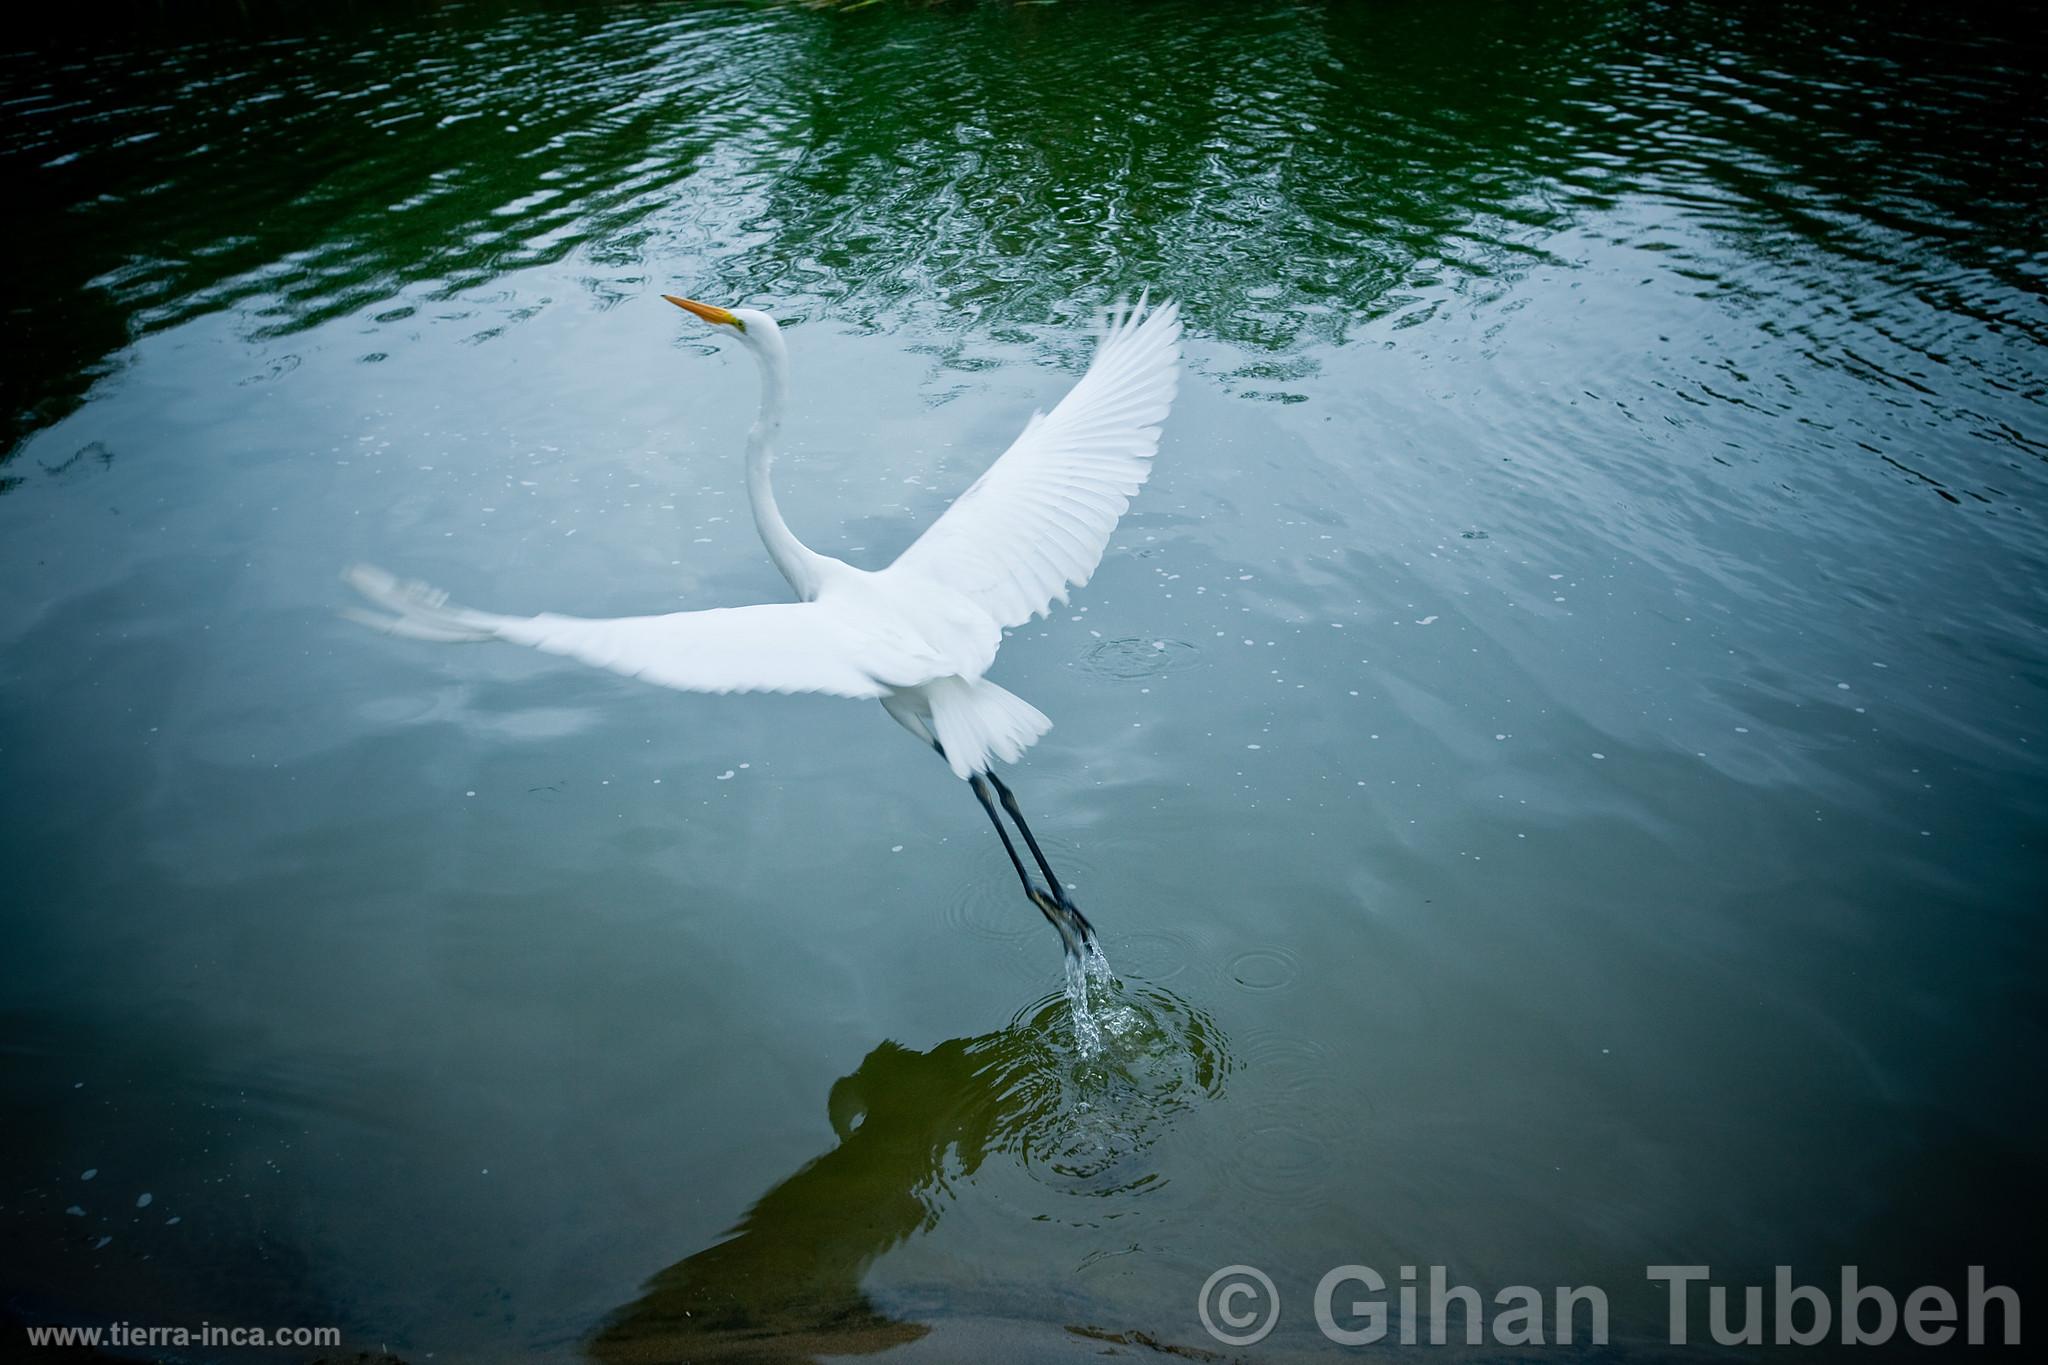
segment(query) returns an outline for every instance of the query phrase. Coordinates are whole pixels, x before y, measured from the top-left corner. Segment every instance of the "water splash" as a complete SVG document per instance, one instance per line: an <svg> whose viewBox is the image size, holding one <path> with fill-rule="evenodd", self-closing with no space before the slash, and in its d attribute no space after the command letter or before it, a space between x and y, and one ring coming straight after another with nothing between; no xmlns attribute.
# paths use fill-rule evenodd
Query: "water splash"
<svg viewBox="0 0 2048 1365"><path fill-rule="evenodd" d="M1108 1009L1114 1005L1115 978L1105 956L1091 936L1082 949L1069 945L1064 960L1066 984L1065 990L1073 1026L1076 1054L1083 1061L1096 1059L1102 1048L1102 1025L1097 1016L1097 1009Z"/></svg>
<svg viewBox="0 0 2048 1365"><path fill-rule="evenodd" d="M1017 1125L1016 1150L1024 1168L1040 1183L1061 1191L1098 1197L1134 1195L1163 1186L1168 1175L1144 1156L1174 1115L1219 1096L1232 1063L1227 1045L1211 1019L1188 1001L1156 986L1116 979L1100 952L1077 954L1070 962L1069 990L1057 991L1019 1014L1007 1035L1020 1040L1019 1064L1010 1071L1006 1103L1031 1117Z"/></svg>

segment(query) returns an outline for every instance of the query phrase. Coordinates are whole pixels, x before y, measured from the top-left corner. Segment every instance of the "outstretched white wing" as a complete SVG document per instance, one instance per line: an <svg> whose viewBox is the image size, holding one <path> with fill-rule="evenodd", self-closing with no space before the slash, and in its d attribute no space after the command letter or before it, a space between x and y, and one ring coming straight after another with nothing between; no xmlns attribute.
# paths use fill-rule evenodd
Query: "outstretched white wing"
<svg viewBox="0 0 2048 1365"><path fill-rule="evenodd" d="M1116 523L1147 476L1177 384L1181 331L1177 305L1169 301L1148 309L1141 303L1112 321L1086 374L1049 415L1036 414L1015 442L885 573L921 577L947 586L973 599L1003 626L1019 625L1066 598L1068 585L1084 585L1099 563Z"/></svg>
<svg viewBox="0 0 2048 1365"><path fill-rule="evenodd" d="M445 594L420 583L402 583L379 569L356 565L345 576L362 594L394 615L355 610L347 613L352 619L396 635L445 641L502 640L521 644L671 688L718 693L743 691L816 692L856 698L880 698L893 686L916 685L948 670L918 641L882 622L820 602L770 604L638 617L592 619L546 614L529 617L500 616L450 605Z"/></svg>

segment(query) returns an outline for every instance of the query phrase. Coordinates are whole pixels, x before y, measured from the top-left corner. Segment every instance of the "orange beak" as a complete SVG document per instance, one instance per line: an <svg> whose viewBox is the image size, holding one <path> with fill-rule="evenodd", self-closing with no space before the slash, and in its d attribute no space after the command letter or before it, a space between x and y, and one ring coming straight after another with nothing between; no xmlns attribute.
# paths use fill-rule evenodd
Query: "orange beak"
<svg viewBox="0 0 2048 1365"><path fill-rule="evenodd" d="M665 300L689 312L708 323L716 325L730 325L744 333L745 323L731 312L723 308L671 295L662 295Z"/></svg>

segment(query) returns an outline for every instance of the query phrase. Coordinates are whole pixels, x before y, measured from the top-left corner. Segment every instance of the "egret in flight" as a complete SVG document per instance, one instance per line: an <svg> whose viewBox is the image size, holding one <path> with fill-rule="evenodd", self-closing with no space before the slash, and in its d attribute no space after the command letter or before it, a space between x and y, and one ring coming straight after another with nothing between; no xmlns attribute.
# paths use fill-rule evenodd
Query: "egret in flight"
<svg viewBox="0 0 2048 1365"><path fill-rule="evenodd" d="M790 386L784 337L771 316L750 308L728 309L667 295L666 300L737 339L761 369L760 409L747 441L747 490L758 533L797 601L611 619L489 614L452 605L444 592L359 564L346 578L384 612L350 611L349 616L393 635L445 642L508 640L677 690L811 692L878 700L893 719L936 752L968 783L996 829L1028 897L1057 929L1070 955L1094 949L1093 928L1070 898L993 764L1016 761L1052 724L1038 709L986 678L1006 629L1047 613L1097 568L1115 525L1148 474L1177 384L1181 333L1177 304L1138 305L1111 313L1087 372L1050 413L1035 413L1009 448L889 567L870 572L805 547L779 513L769 480ZM1035 882L996 810L1001 801L1046 883Z"/></svg>

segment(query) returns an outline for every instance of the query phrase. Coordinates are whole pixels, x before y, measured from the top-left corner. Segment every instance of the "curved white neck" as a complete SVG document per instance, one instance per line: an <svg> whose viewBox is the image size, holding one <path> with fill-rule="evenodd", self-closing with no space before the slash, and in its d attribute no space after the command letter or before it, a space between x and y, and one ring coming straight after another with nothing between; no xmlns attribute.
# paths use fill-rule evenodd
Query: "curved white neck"
<svg viewBox="0 0 2048 1365"><path fill-rule="evenodd" d="M769 481L787 393L786 358L780 345L773 342L754 348L761 365L762 391L758 417L747 438L747 490L756 527L771 557L800 600L814 600L819 586L819 556L800 543L781 516Z"/></svg>

